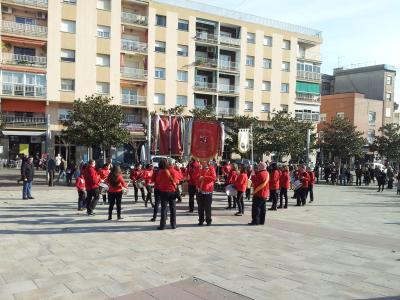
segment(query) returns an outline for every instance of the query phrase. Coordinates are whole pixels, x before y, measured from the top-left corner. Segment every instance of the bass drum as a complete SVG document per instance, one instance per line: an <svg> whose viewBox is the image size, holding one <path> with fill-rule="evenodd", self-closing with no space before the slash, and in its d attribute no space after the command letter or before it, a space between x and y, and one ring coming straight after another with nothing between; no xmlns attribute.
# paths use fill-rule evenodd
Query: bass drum
<svg viewBox="0 0 400 300"><path fill-rule="evenodd" d="M228 185L225 188L226 195L229 196L236 197L237 195L237 191L234 185L232 184Z"/></svg>

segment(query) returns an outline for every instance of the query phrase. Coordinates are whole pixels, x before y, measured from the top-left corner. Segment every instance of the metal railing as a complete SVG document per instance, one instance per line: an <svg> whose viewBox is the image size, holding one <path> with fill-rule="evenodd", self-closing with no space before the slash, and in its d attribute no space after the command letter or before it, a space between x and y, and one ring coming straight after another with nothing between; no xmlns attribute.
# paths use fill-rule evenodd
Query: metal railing
<svg viewBox="0 0 400 300"><path fill-rule="evenodd" d="M44 98L46 97L46 86L30 85L14 83L1 83L1 94L3 95L27 97Z"/></svg>
<svg viewBox="0 0 400 300"><path fill-rule="evenodd" d="M217 92L217 84L215 83L211 83L199 81L195 81L194 89L198 91L213 92Z"/></svg>
<svg viewBox="0 0 400 300"><path fill-rule="evenodd" d="M17 22L9 21L2 20L2 26L1 30L3 33L7 33L26 36L29 37L47 38L47 27L35 25L18 23Z"/></svg>
<svg viewBox="0 0 400 300"><path fill-rule="evenodd" d="M3 53L2 58L2 63L4 64L21 65L28 66L41 67L45 68L47 65L47 57L37 56L23 55L19 54L7 53Z"/></svg>
<svg viewBox="0 0 400 300"><path fill-rule="evenodd" d="M148 48L148 44L146 43L130 40L126 39L122 39L121 42L121 49L127 51L145 53L147 53Z"/></svg>
<svg viewBox="0 0 400 300"><path fill-rule="evenodd" d="M297 73L297 78L300 79L311 80L316 81L320 81L321 79L321 73L320 73L305 71L298 70Z"/></svg>
<svg viewBox="0 0 400 300"><path fill-rule="evenodd" d="M221 60L220 58L219 63L219 69L227 71L239 71L239 64L236 62L234 62L226 60Z"/></svg>
<svg viewBox="0 0 400 300"><path fill-rule="evenodd" d="M148 24L148 18L147 16L139 15L134 13L126 12L122 12L121 17L121 21L124 23L141 25L143 26L147 26Z"/></svg>
<svg viewBox="0 0 400 300"><path fill-rule="evenodd" d="M240 47L241 41L241 40L237 38L227 37L229 36L220 35L219 38L219 42L222 44L224 44L232 46Z"/></svg>
<svg viewBox="0 0 400 300"><path fill-rule="evenodd" d="M235 108L231 108L219 107L217 109L217 115L231 116L235 116L238 112L239 111Z"/></svg>
<svg viewBox="0 0 400 300"><path fill-rule="evenodd" d="M205 57L200 57L202 56L197 57L196 55L195 61L195 65L198 66L204 66L206 67L217 68L218 64L218 63L217 59L213 59Z"/></svg>
<svg viewBox="0 0 400 300"><path fill-rule="evenodd" d="M31 127L40 128L46 128L47 124L47 118L45 117L20 117L12 115L8 115L6 114L2 117L5 123L6 127L11 128Z"/></svg>
<svg viewBox="0 0 400 300"><path fill-rule="evenodd" d="M234 94L239 93L239 87L234 85L220 84L218 86L218 92L221 93Z"/></svg>
<svg viewBox="0 0 400 300"><path fill-rule="evenodd" d="M321 61L322 59L321 53L319 52L306 51L304 52L298 52L297 56L298 58L312 60L317 61Z"/></svg>
<svg viewBox="0 0 400 300"><path fill-rule="evenodd" d="M14 3L16 4L33 6L40 8L47 8L48 6L48 0L3 0L3 2L8 3Z"/></svg>
<svg viewBox="0 0 400 300"><path fill-rule="evenodd" d="M122 77L126 77L129 78L146 80L148 76L148 71L143 69L134 68L128 67L121 67L120 70Z"/></svg>
<svg viewBox="0 0 400 300"><path fill-rule="evenodd" d="M121 94L121 103L125 105L140 106L146 106L146 101L147 97L146 96L142 96L129 94Z"/></svg>
<svg viewBox="0 0 400 300"><path fill-rule="evenodd" d="M320 120L320 113L316 112L297 111L296 111L295 113L295 117L297 120L304 121L319 122Z"/></svg>
<svg viewBox="0 0 400 300"><path fill-rule="evenodd" d="M320 101L320 95L313 94L309 93L303 93L297 92L296 95L296 100L299 101L311 102L315 103L319 103Z"/></svg>
<svg viewBox="0 0 400 300"><path fill-rule="evenodd" d="M203 41L210 43L218 43L218 36L214 34L209 33L206 31L197 31L196 34L195 38L198 40Z"/></svg>

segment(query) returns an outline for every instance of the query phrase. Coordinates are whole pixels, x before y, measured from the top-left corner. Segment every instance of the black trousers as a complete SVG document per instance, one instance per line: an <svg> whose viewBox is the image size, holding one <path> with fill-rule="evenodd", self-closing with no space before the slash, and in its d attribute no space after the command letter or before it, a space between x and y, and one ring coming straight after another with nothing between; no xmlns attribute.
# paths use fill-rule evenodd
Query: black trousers
<svg viewBox="0 0 400 300"><path fill-rule="evenodd" d="M55 173L53 169L52 171L48 171L49 178L48 185L49 186L54 186L54 181Z"/></svg>
<svg viewBox="0 0 400 300"><path fill-rule="evenodd" d="M308 189L307 190L305 199L306 197L306 200L309 194L310 196L310 201L312 202L314 201L313 192L313 185L309 185Z"/></svg>
<svg viewBox="0 0 400 300"><path fill-rule="evenodd" d="M266 199L265 199L261 197L257 197L253 196L252 205L252 223L256 225L264 225L265 221L266 211Z"/></svg>
<svg viewBox="0 0 400 300"><path fill-rule="evenodd" d="M378 192L382 191L383 192L384 191L385 183L380 181L378 181Z"/></svg>
<svg viewBox="0 0 400 300"><path fill-rule="evenodd" d="M288 204L288 200L287 189L285 188L280 188L280 196L279 194L280 200L280 207L284 206L283 205L283 198L285 198L285 202L284 207L287 208Z"/></svg>
<svg viewBox="0 0 400 300"><path fill-rule="evenodd" d="M307 192L308 188L306 188L300 187L297 191L297 206L307 205L306 204L306 200Z"/></svg>
<svg viewBox="0 0 400 300"><path fill-rule="evenodd" d="M84 208L85 206L85 200L86 198L85 191L81 190L78 190L78 210L80 210Z"/></svg>
<svg viewBox="0 0 400 300"><path fill-rule="evenodd" d="M251 189L250 188L246 188L246 192L245 195L247 200L250 200L251 196Z"/></svg>
<svg viewBox="0 0 400 300"><path fill-rule="evenodd" d="M240 191L238 191L237 194L237 198L238 212L242 214L244 214L244 199L245 193Z"/></svg>
<svg viewBox="0 0 400 300"><path fill-rule="evenodd" d="M154 199L155 201L153 209L153 219L155 220L157 216L159 207L161 202L160 193L161 192L157 189L154 189Z"/></svg>
<svg viewBox="0 0 400 300"><path fill-rule="evenodd" d="M122 196L122 192L118 192L114 193L112 192L108 192L109 207L108 212L109 219L113 218L112 217L112 212L115 204L116 204L117 212L117 217L120 218L121 216L121 206Z"/></svg>
<svg viewBox="0 0 400 300"><path fill-rule="evenodd" d="M87 212L88 214L93 213L94 209L95 209L100 196L99 192L99 188L94 188L96 189L89 190L87 191L86 204Z"/></svg>
<svg viewBox="0 0 400 300"><path fill-rule="evenodd" d="M228 207L231 208L236 208L237 198L238 197L228 196Z"/></svg>
<svg viewBox="0 0 400 300"><path fill-rule="evenodd" d="M204 219L205 220L207 224L211 224L212 220L212 208L211 210L212 202L212 194L208 194L198 193L197 196L198 211L199 219L199 223L204 223Z"/></svg>
<svg viewBox="0 0 400 300"><path fill-rule="evenodd" d="M270 190L270 200L272 201L272 205L271 207L272 209L276 209L277 207L277 203L278 199L277 190Z"/></svg>
<svg viewBox="0 0 400 300"><path fill-rule="evenodd" d="M160 192L161 204L161 211L160 228L164 228L166 224L167 212L167 208L169 204L170 212L170 222L171 226L176 226L176 203L177 193L175 192Z"/></svg>
<svg viewBox="0 0 400 300"><path fill-rule="evenodd" d="M135 202L139 201L138 200L138 190L139 190L134 184L134 194ZM140 188L141 194L141 196L144 203L145 201L145 195L144 188Z"/></svg>
<svg viewBox="0 0 400 300"><path fill-rule="evenodd" d="M102 197L103 203L106 204L107 202L107 194L103 194Z"/></svg>
<svg viewBox="0 0 400 300"><path fill-rule="evenodd" d="M145 206L147 207L148 202L150 202L152 207L154 206L152 199L152 193L153 187L148 185L147 187L146 185L147 195L146 193Z"/></svg>
<svg viewBox="0 0 400 300"><path fill-rule="evenodd" d="M176 190L177 198L177 202L182 202L181 190L181 186L178 185Z"/></svg>
<svg viewBox="0 0 400 300"><path fill-rule="evenodd" d="M194 185L188 185L189 201L189 211L192 212L194 211L194 203L196 192L196 186Z"/></svg>
<svg viewBox="0 0 400 300"><path fill-rule="evenodd" d="M361 176L357 176L356 179L356 186L361 186Z"/></svg>

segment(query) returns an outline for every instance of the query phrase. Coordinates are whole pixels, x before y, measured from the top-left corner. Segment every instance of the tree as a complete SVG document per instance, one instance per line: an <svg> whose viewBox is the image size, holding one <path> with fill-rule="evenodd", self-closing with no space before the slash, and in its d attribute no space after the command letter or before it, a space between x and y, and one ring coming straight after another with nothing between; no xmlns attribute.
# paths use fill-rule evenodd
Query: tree
<svg viewBox="0 0 400 300"><path fill-rule="evenodd" d="M103 150L104 155L106 150L113 146L119 146L128 142L130 134L126 129L121 127L121 123L123 123L124 115L121 106L115 105L110 105L112 98L92 95L93 96L86 96L84 102L80 99L74 100L73 109L69 112L67 120L62 123L66 127L63 131L63 135L67 137L69 141L90 147L97 145Z"/></svg>
<svg viewBox="0 0 400 300"><path fill-rule="evenodd" d="M372 152L373 151L377 151L379 155L386 158L390 162L400 162L400 125L392 123L391 124L387 124L381 127L379 130L381 132L380 136L375 137L374 141L370 148Z"/></svg>
<svg viewBox="0 0 400 300"><path fill-rule="evenodd" d="M208 107L200 108L193 108L193 109L189 111L193 116L194 119L197 120L205 120L212 121L217 120L214 108L207 106Z"/></svg>
<svg viewBox="0 0 400 300"><path fill-rule="evenodd" d="M352 125L348 120L340 117L335 117L331 123L324 123L323 133L322 137L323 141L320 145L326 152L326 153L330 152L333 156L345 161L349 160L352 157L361 155L363 147L367 144L367 140L363 137L363 133L356 130L356 126Z"/></svg>
<svg viewBox="0 0 400 300"><path fill-rule="evenodd" d="M169 114L174 115L182 115L183 111L184 111L184 107L180 105L178 105L174 107L169 109L163 108L160 109L160 111L162 114L169 115Z"/></svg>

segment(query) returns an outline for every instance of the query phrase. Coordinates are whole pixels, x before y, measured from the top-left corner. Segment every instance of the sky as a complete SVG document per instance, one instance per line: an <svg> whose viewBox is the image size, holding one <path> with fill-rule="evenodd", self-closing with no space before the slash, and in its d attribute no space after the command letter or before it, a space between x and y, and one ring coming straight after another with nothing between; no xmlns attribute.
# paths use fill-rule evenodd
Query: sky
<svg viewBox="0 0 400 300"><path fill-rule="evenodd" d="M229 8L243 12L316 29L322 31L323 43L321 47L322 59L322 73L333 74L333 69L339 66L348 67L359 64L386 64L395 66L397 70L395 101L400 104L400 0L268 0L202 0L201 2L225 8Z"/></svg>

